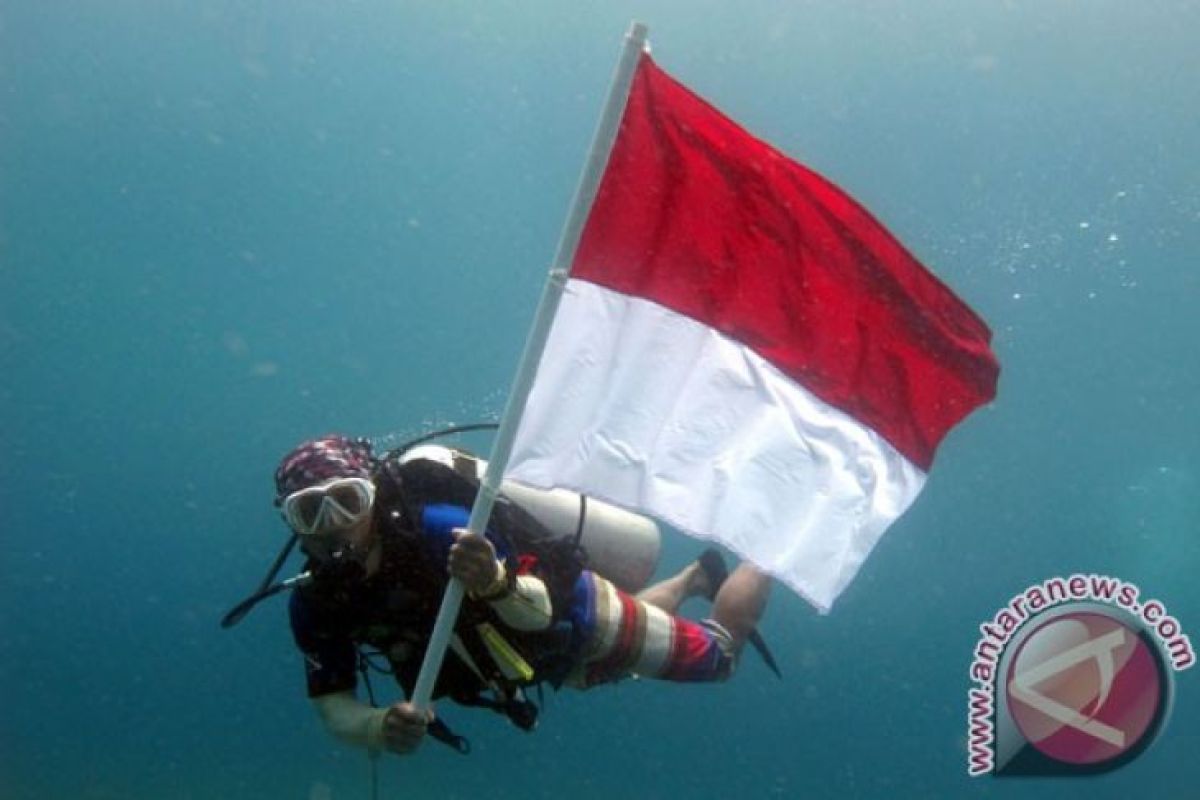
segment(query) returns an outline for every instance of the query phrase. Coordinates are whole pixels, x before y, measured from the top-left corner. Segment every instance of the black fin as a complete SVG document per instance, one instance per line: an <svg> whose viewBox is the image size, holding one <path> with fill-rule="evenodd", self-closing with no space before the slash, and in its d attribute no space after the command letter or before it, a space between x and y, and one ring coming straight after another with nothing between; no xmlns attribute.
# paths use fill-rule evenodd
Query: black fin
<svg viewBox="0 0 1200 800"><path fill-rule="evenodd" d="M721 553L715 548L707 548L698 559L698 563L708 579L710 590L705 596L710 602L714 600L716 595L728 576L728 571Z"/></svg>
<svg viewBox="0 0 1200 800"><path fill-rule="evenodd" d="M748 638L749 643L753 646L768 667L778 678L782 680L782 673L773 655L759 631L755 628L751 632Z"/></svg>
<svg viewBox="0 0 1200 800"><path fill-rule="evenodd" d="M720 551L715 548L708 548L698 557L698 562L708 579L710 587L710 593L706 596L710 601L714 600L718 591L728 577L728 570ZM778 678L782 679L782 673L770 649L758 630L754 629L750 632L748 640L771 671L775 673Z"/></svg>

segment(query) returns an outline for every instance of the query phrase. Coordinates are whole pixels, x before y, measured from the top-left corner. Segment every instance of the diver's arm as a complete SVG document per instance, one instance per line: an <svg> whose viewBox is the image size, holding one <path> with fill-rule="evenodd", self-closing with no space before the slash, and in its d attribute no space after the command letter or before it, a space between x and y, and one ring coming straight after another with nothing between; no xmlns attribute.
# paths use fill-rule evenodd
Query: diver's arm
<svg viewBox="0 0 1200 800"><path fill-rule="evenodd" d="M377 752L385 747L384 721L388 708L376 708L360 702L352 689L323 695L312 698L312 702L319 714L327 730L335 737L343 742Z"/></svg>
<svg viewBox="0 0 1200 800"><path fill-rule="evenodd" d="M398 703L388 708L375 708L358 701L352 689L314 697L312 701L329 732L343 742L368 749L373 753L386 749L399 754L405 754L417 749L424 736L433 714L417 710L410 702Z"/></svg>
<svg viewBox="0 0 1200 800"><path fill-rule="evenodd" d="M448 565L451 575L461 580L472 598L488 603L505 624L519 630L540 630L549 627L552 616L552 608L548 590L543 581L534 575L522 574L510 579L503 561L499 560L493 545L486 537L470 533L464 529L454 529L455 543L449 551Z"/></svg>
<svg viewBox="0 0 1200 800"><path fill-rule="evenodd" d="M515 629L528 631L545 629L550 625L552 618L552 608L548 589L541 579L529 574L518 575L511 587L508 581L504 563L497 561L497 575L489 591L480 592L475 597L488 603L505 624Z"/></svg>

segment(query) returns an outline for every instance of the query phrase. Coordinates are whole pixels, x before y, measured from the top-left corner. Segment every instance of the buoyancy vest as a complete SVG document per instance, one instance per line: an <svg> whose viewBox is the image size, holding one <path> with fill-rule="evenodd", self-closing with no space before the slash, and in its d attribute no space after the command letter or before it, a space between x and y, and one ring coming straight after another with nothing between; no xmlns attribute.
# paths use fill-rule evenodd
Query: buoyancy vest
<svg viewBox="0 0 1200 800"><path fill-rule="evenodd" d="M470 508L478 488L477 479L445 465L420 459L403 463L387 458L377 467L375 523L383 544L379 570L366 581L341 585L312 584L302 590L325 624L349 636L356 644L383 654L407 697L411 695L448 578L421 527L425 508L438 503ZM522 729L531 730L536 721L536 706L524 698L522 688L546 681L557 687L571 667L581 642L569 616L575 586L585 559L575 542L555 536L524 510L500 497L489 522L489 533L506 553L506 572L512 582L522 566L544 581L549 591L553 615L549 627L540 631L521 631L508 627L486 602L465 598L455 626L455 640L434 685L433 698L447 697L462 705L485 706L505 714ZM514 660L496 657L496 651L509 653L529 669L513 669Z"/></svg>

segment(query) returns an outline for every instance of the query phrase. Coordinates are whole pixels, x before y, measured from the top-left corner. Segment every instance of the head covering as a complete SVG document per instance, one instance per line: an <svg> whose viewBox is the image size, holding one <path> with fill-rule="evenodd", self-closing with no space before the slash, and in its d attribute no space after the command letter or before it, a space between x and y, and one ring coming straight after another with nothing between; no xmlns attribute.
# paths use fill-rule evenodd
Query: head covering
<svg viewBox="0 0 1200 800"><path fill-rule="evenodd" d="M329 435L301 443L282 459L275 473L276 493L275 504L279 505L285 497L292 493L336 478L351 477L371 478L375 461L369 441L362 438L351 438L339 435Z"/></svg>

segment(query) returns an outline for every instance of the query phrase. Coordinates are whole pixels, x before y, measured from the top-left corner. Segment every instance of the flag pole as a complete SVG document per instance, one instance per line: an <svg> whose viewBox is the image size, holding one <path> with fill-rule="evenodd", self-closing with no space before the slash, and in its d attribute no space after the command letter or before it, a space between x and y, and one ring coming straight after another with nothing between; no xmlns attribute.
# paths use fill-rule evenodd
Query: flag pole
<svg viewBox="0 0 1200 800"><path fill-rule="evenodd" d="M625 37L623 46L585 164L569 208L552 263L518 367L483 479L468 521L468 531L475 534L484 531L494 505L528 395L564 289L585 222L594 200L618 131L639 57L645 46L647 26L633 21ZM452 578L448 583L410 701L419 709L427 710L464 594L462 583Z"/></svg>

